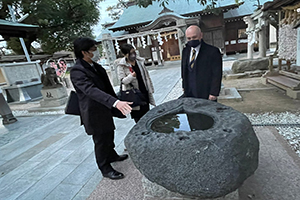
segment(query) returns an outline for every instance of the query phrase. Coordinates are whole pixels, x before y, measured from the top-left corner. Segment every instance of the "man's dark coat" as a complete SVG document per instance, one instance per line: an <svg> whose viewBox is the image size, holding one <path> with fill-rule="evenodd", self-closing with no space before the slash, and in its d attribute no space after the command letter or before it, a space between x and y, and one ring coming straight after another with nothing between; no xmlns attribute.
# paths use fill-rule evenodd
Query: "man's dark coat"
<svg viewBox="0 0 300 200"><path fill-rule="evenodd" d="M116 95L112 87L106 72L104 68L100 65L94 63L94 69L92 66L82 59L77 59L76 64L72 68L70 73L72 82L78 96L82 124L84 125L86 132L90 135L107 133L112 132L115 128L112 114L111 109L117 109L112 107L117 99Z"/></svg>
<svg viewBox="0 0 300 200"><path fill-rule="evenodd" d="M189 85L189 80L191 73L189 73L189 68L191 69L189 65L191 48L188 45L183 49L181 66L183 83L183 88L185 92L185 96L190 96L186 94L191 87L195 96L192 97L208 99L209 95L219 96L220 88L221 90L222 68L222 58L220 52L218 48L207 44L202 40L200 49L195 62L192 72L195 76L195 84L192 86Z"/></svg>

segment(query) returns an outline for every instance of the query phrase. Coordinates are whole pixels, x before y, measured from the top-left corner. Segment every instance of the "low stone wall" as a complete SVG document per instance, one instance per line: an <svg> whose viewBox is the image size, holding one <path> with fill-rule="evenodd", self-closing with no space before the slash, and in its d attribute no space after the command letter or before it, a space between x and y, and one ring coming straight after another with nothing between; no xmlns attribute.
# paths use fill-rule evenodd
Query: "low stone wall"
<svg viewBox="0 0 300 200"><path fill-rule="evenodd" d="M31 100L36 99L42 98L41 90L42 86L40 78L42 72L39 65L39 61L34 62L30 62L10 63L0 63L1 71L5 79L6 84L2 87L4 96L5 95L7 102L26 102Z"/></svg>
<svg viewBox="0 0 300 200"><path fill-rule="evenodd" d="M7 86L11 86L19 84L29 83L33 81L40 81L40 77L42 72L39 65L39 61L35 61L37 62L30 62L10 63L0 63L0 67L5 79Z"/></svg>
<svg viewBox="0 0 300 200"><path fill-rule="evenodd" d="M240 60L236 60L233 64L231 69L233 73L243 73L247 71L263 70L267 70L269 65L269 59L267 58L258 58L254 59L250 59Z"/></svg>

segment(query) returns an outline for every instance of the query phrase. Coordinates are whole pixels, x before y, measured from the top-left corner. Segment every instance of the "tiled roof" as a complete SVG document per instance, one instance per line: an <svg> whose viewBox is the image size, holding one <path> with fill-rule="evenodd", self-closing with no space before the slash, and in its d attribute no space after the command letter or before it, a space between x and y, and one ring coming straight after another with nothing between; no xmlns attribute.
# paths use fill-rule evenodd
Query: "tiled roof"
<svg viewBox="0 0 300 200"><path fill-rule="evenodd" d="M163 7L160 7L158 2L153 0L153 4L145 8L141 7L139 7L136 5L130 6L126 9L124 9L124 11L120 18L113 26L109 28L111 30L122 27L131 26L131 25L148 23L157 18L160 12L162 11ZM197 2L197 0L180 0L172 1L174 0L169 0L169 4L165 6L171 10L180 15L186 15L190 13L195 13L204 10L206 7ZM224 7L228 6L235 5L235 0L219 0L217 6L218 7Z"/></svg>
<svg viewBox="0 0 300 200"><path fill-rule="evenodd" d="M8 26L15 27L30 28L37 28L40 26L34 25L25 24L21 23L11 22L6 20L0 19L0 26Z"/></svg>
<svg viewBox="0 0 300 200"><path fill-rule="evenodd" d="M103 29L99 35L97 36L95 40L98 41L102 41L103 34L105 34L109 33L111 36L112 37L116 37L129 33L126 31L118 31L114 32L109 30L106 28L107 29Z"/></svg>
<svg viewBox="0 0 300 200"><path fill-rule="evenodd" d="M11 22L6 20L0 19L0 33L2 36L15 37L26 37L28 33L32 31L36 31L37 30L39 26L35 25L24 24L22 23Z"/></svg>
<svg viewBox="0 0 300 200"><path fill-rule="evenodd" d="M238 8L230 10L225 13L224 14L224 19L234 18L239 17L245 16L253 14L253 13L257 8L258 7L254 5L257 4L257 1L249 0L245 0L243 4L238 7ZM262 5L271 0L259 0L260 4Z"/></svg>

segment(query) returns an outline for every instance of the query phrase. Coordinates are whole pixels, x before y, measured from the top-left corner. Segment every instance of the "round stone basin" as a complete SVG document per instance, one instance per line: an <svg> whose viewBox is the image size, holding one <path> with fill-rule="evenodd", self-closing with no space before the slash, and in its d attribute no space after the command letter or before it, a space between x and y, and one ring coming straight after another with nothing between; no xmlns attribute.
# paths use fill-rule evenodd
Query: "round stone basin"
<svg viewBox="0 0 300 200"><path fill-rule="evenodd" d="M192 98L184 98L170 101L155 107L145 114L135 126L130 131L127 135L124 142L132 161L138 170L149 180L165 188L170 191L193 197L199 197L202 199L210 199L224 196L238 189L248 177L252 175L258 166L258 160L259 142L248 118L243 114L227 106L208 100Z"/></svg>
<svg viewBox="0 0 300 200"><path fill-rule="evenodd" d="M151 129L156 132L169 133L173 133L183 131L207 130L213 126L214 122L213 118L207 115L199 113L180 113L176 114L170 114L162 116L154 120L151 125Z"/></svg>

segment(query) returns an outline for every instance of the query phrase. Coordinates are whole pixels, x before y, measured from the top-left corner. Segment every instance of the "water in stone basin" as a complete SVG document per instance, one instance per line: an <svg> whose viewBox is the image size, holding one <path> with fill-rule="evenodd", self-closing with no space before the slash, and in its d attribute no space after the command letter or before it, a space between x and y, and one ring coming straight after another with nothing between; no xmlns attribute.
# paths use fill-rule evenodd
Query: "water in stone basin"
<svg viewBox="0 0 300 200"><path fill-rule="evenodd" d="M165 115L154 120L152 124L151 125L151 129L156 132L169 133L173 133L181 131L189 131L202 130L206 130L212 127L214 123L214 122L213 118L204 114L196 113L179 113L175 114L171 114Z"/></svg>

